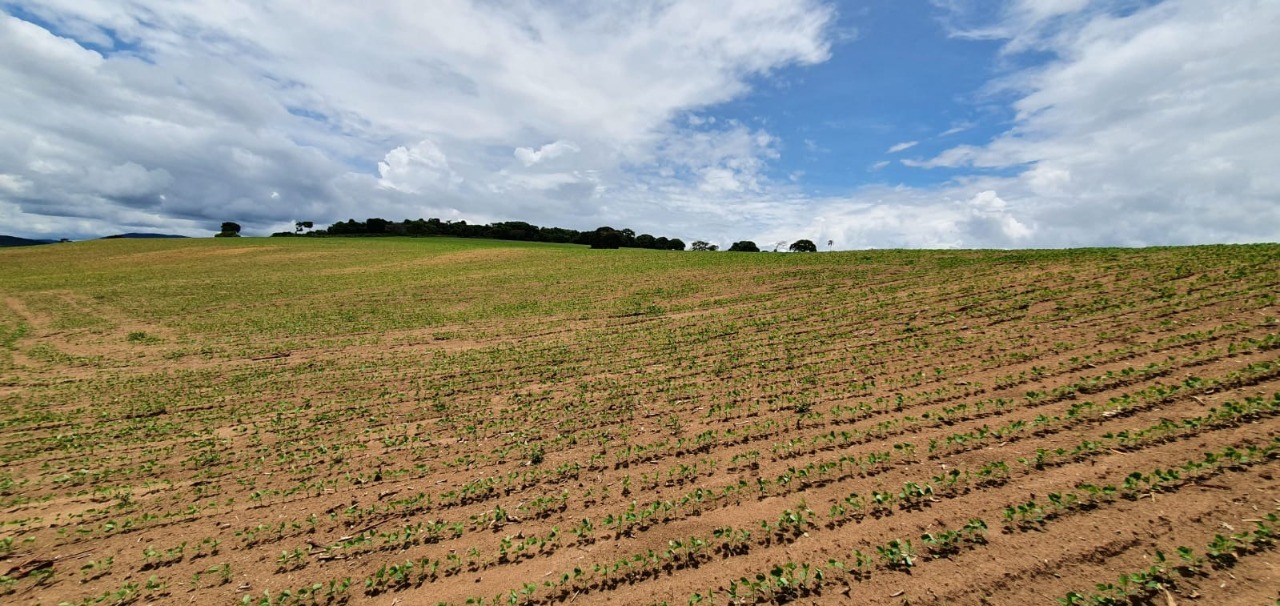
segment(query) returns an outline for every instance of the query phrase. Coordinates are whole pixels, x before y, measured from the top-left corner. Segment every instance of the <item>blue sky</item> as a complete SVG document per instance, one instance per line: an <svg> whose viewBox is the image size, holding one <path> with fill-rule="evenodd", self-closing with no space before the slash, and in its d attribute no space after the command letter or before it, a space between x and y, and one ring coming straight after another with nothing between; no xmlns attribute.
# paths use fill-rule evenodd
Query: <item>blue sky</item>
<svg viewBox="0 0 1280 606"><path fill-rule="evenodd" d="M208 236L225 220L239 221L250 235L289 229L295 220L437 217L473 221L517 220L582 229L611 225L690 240L835 241L837 248L995 248L1153 245L1280 240L1280 74L1280 4L1265 0L1210 3L1197 0L705 0L682 2L487 2L373 3L213 0L9 0L0 5L0 234L79 238L134 230Z"/></svg>
<svg viewBox="0 0 1280 606"><path fill-rule="evenodd" d="M803 190L814 195L834 195L866 182L924 186L940 184L955 176L956 171L908 169L897 161L904 157L930 156L958 143L981 144L1009 127L1010 111L984 96L984 84L1000 72L999 42L951 38L943 21L944 12L921 2L882 1L844 7L834 26L839 33L829 60L815 65L787 67L757 81L755 93L703 112L708 116L764 125L784 139L786 152L773 170L773 177L783 180L800 171ZM909 148L893 153L891 148L910 144Z"/></svg>

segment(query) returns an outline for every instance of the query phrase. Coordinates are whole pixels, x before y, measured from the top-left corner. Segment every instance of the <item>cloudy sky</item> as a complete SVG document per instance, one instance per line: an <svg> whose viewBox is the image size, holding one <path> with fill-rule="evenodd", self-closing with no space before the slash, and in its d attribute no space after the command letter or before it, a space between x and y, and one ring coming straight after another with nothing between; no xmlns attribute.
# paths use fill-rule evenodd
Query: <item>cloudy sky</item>
<svg viewBox="0 0 1280 606"><path fill-rule="evenodd" d="M690 240L778 242L806 238L838 248L1127 246L1280 240L1280 4L1274 0L847 0L624 0L380 0L368 3L306 0L0 0L0 233L32 237L90 237L133 230L209 236L226 219L240 222L249 236L292 228L293 221L433 217L483 222L512 220L583 229L606 225Z"/></svg>

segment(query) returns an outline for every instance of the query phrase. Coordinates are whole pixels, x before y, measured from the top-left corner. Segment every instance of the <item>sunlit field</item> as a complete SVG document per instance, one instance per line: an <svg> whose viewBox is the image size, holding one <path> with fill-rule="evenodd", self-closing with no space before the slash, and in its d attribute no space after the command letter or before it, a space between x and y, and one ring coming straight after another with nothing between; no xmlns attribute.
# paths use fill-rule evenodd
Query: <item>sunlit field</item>
<svg viewBox="0 0 1280 606"><path fill-rule="evenodd" d="M1053 251L869 251L809 254L672 252L454 239L228 239L97 241L0 250L0 602L7 604L691 604L1129 604L1271 604L1280 598L1274 533L1280 532L1280 306L1280 245Z"/></svg>

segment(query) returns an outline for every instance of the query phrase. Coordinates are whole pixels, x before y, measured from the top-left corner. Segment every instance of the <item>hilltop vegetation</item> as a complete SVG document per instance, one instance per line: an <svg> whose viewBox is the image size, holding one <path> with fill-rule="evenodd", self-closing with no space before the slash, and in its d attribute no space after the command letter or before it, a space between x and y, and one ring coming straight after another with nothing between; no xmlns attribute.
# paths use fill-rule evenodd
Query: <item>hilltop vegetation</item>
<svg viewBox="0 0 1280 606"><path fill-rule="evenodd" d="M212 238L187 240L110 240L0 251L0 601L7 603L516 603L1054 603L1263 603L1280 598L1273 561L1280 481L1279 245L1052 251L882 251L773 255L696 254L451 238Z"/></svg>
<svg viewBox="0 0 1280 606"><path fill-rule="evenodd" d="M408 220L396 222L378 218L370 218L365 221L339 221L326 228L309 231L314 225L310 222L296 222L296 232L276 232L272 237L378 236L440 236L460 238L477 238L515 241L582 244L599 249L638 248L661 250L685 250L685 243L680 239L636 233L629 228L619 229L603 226L591 231L583 231L554 227L541 227L521 221L498 222L490 224L469 224L465 221L442 220L437 218Z"/></svg>

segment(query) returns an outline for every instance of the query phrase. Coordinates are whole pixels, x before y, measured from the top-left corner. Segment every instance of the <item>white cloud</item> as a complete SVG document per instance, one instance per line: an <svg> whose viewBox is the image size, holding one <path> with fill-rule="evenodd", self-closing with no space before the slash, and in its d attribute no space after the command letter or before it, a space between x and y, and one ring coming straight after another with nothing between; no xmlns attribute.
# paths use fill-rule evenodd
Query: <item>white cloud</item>
<svg viewBox="0 0 1280 606"><path fill-rule="evenodd" d="M915 147L918 143L918 141L907 141L895 144L888 148L887 153L896 153Z"/></svg>
<svg viewBox="0 0 1280 606"><path fill-rule="evenodd" d="M712 167L701 170L702 179L698 189L707 192L741 192L749 188L757 189L753 183L745 183L739 179L737 174L733 171L728 169Z"/></svg>
<svg viewBox="0 0 1280 606"><path fill-rule="evenodd" d="M925 160L905 159L901 160L902 164L912 167L923 168L937 168L941 167L952 168L964 166L973 166L990 167L1000 165L995 163L979 161L984 151L982 147L965 144L948 149L931 159Z"/></svg>
<svg viewBox="0 0 1280 606"><path fill-rule="evenodd" d="M975 126L975 124L971 122L965 121L955 124L950 128L938 134L939 137L945 137L969 130Z"/></svg>
<svg viewBox="0 0 1280 606"><path fill-rule="evenodd" d="M1264 2L1214 3L1168 0L1139 10L1106 11L1104 4L1065 3L1044 7L1036 30L1027 29L1030 17L1005 9L980 31L1005 42L1010 57L1031 46L1057 57L1035 68L1015 68L996 82L1003 94L1015 94L1013 127L986 143L957 145L929 159L902 159L904 166L970 171L947 184L933 188L865 187L846 196L807 201L773 217L779 222L757 240L809 238L818 241L834 239L837 247L1039 247L1275 241L1280 238L1280 180L1269 167L1280 163L1280 149L1270 142L1280 139L1280 71L1271 57L1280 56L1280 40L1270 33L1280 18L1280 5Z"/></svg>
<svg viewBox="0 0 1280 606"><path fill-rule="evenodd" d="M825 61L836 38L833 9L814 0L708 0L704 2L564 3L384 4L374 10L352 4L213 2L43 0L18 4L54 31L0 12L0 219L6 230L33 235L83 235L146 230L208 235L224 220L240 220L250 233L277 230L295 220L432 216L473 221L511 219L581 228L610 224L666 235L719 241L835 240L838 247L995 247L1236 242L1280 239L1280 71L1279 4L1265 0L1131 2L1127 0L938 0L956 37L1001 41L1003 57L981 103L1008 104L1012 126L984 143L969 122L954 123L942 136L967 130L965 144L900 164L956 176L938 187L849 185L846 193L811 195L799 170L776 171L783 154L823 152L820 145L712 114L717 105L746 95L782 67ZM858 173L869 178L894 174L883 159Z"/></svg>
<svg viewBox="0 0 1280 606"><path fill-rule="evenodd" d="M8 174L0 174L0 191L7 193L11 195L20 196L25 194L29 191L31 184L28 180L21 176Z"/></svg>
<svg viewBox="0 0 1280 606"><path fill-rule="evenodd" d="M982 234L987 231L998 231L998 237L993 233L985 233L988 239L997 241L1001 239L1011 242L1026 241L1033 235L1033 230L1021 221L1009 213L1008 203L999 197L995 191L988 190L977 193L967 204L970 210L968 230L972 233Z"/></svg>
<svg viewBox="0 0 1280 606"><path fill-rule="evenodd" d="M430 139L423 139L412 147L398 147L387 153L383 161L378 164L380 177L379 185L384 188L411 194L423 193L434 190L452 188L463 181L451 168L445 154Z"/></svg>
<svg viewBox="0 0 1280 606"><path fill-rule="evenodd" d="M1019 0L1013 4L1012 12L1025 14L1031 22L1037 21L1057 16L1075 13L1084 10L1089 4L1090 0Z"/></svg>
<svg viewBox="0 0 1280 606"><path fill-rule="evenodd" d="M529 147L520 147L515 150L514 155L519 160L527 167L568 154L575 153L581 151L577 145L569 141L556 141L545 145L536 150Z"/></svg>
<svg viewBox="0 0 1280 606"><path fill-rule="evenodd" d="M903 160L904 165L926 168L1011 170L1013 176L968 178L970 188L995 189L1004 200L1019 200L1019 213L1037 226L1035 245L1157 244L1264 241L1280 239L1280 189L1271 169L1280 159L1280 73L1273 58L1280 55L1274 24L1280 23L1280 4L1262 1L1207 3L1190 0L1168 0L1139 10L1107 13L1105 3L1063 2L1034 11L1021 4L985 31L1003 31L1013 53L1028 45L1023 22L1066 15L1077 21L1058 23L1051 36L1037 34L1036 47L1058 57L1041 67L1014 71L999 83L1004 91L1017 91L1015 126L984 145L958 145L926 160Z"/></svg>
<svg viewBox="0 0 1280 606"><path fill-rule="evenodd" d="M1000 2L989 0L931 0L946 12L946 23L952 36L980 40L1005 40L1005 53L1015 53L1050 44L1059 33L1077 27L1092 17L1133 4L1125 0L1007 0Z"/></svg>
<svg viewBox="0 0 1280 606"><path fill-rule="evenodd" d="M163 169L146 169L139 165L131 162L127 162L121 165L103 168L97 167L90 168L85 176L85 182L101 195L114 198L136 198L151 195L157 195L172 182L171 176Z"/></svg>
<svg viewBox="0 0 1280 606"><path fill-rule="evenodd" d="M690 188L716 183L749 192L763 187L762 167L776 156L777 143L768 135L695 113L748 92L750 80L788 65L822 62L829 56L835 11L815 0L714 0L692 3L592 3L590 12L571 4L434 3L429 6L385 4L373 10L348 4L284 0L270 6L239 2L131 0L122 6L72 0L18 3L54 31L0 12L0 90L10 91L0 97L0 172L26 183L20 196L4 189L26 218L13 223L18 230L51 213L103 218L143 203L135 195L161 189L148 203L175 225L215 226L238 208L247 230L304 217L320 222L376 212L392 217L466 212L475 219L517 218L554 224L590 221L606 211L602 193L611 187ZM71 166L87 175L128 165L133 178L148 174L152 180L109 191L87 190L58 176ZM528 197L493 194L524 188ZM128 49L103 54L86 47Z"/></svg>
<svg viewBox="0 0 1280 606"><path fill-rule="evenodd" d="M1042 162L1035 165L1021 175L1021 181L1026 184L1031 193L1044 197L1059 196L1068 192L1071 185L1072 176L1069 170L1062 168L1058 168L1047 162Z"/></svg>

